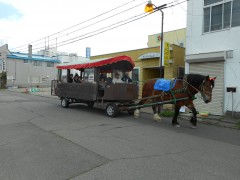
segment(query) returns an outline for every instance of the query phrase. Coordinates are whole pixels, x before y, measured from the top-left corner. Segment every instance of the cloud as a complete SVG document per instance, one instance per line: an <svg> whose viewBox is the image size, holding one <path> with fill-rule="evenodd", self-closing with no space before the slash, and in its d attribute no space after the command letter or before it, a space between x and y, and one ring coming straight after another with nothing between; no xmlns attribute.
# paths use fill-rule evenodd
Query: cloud
<svg viewBox="0 0 240 180"><path fill-rule="evenodd" d="M12 5L1 2L0 3L0 10L1 8L0 15L0 19L16 19L21 18L22 14L13 6Z"/></svg>
<svg viewBox="0 0 240 180"><path fill-rule="evenodd" d="M47 43L47 37L52 34L87 20L121 5L132 0L126 0L122 1L116 0L106 0L102 1L90 0L87 1L71 0L8 0L0 0L16 9L14 12L18 12L22 15L18 18L8 19L0 19L0 39L6 40L11 49L23 45L27 50L27 44L33 41L43 38L41 46L44 47ZM76 52L80 55L85 55L85 47L92 47L92 55L116 52L147 47L147 39L150 34L160 33L161 29L161 13L158 12L145 18L95 36L64 46L57 48L61 51ZM52 44L63 41L72 37L80 36L87 33L109 25L144 12L144 4L132 9L121 16L116 17L87 28L78 31L72 34L65 34L65 36L60 38L53 38ZM186 19L184 15L187 13L180 9L180 11L175 8L170 10L164 10L165 19L164 20L164 31L185 27ZM146 0L136 0L128 6L129 7L146 2ZM97 21L92 21L82 24L75 29L81 28ZM169 0L164 0L160 3L167 3ZM33 50L36 46L37 43L33 43ZM111 16L111 14L108 14L104 17ZM114 11L113 14L121 11Z"/></svg>

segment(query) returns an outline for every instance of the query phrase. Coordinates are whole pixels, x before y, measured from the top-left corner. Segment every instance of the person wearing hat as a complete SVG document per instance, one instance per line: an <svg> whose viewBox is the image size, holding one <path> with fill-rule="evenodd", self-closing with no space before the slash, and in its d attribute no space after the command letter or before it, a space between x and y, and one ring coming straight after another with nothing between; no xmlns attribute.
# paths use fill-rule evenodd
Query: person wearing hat
<svg viewBox="0 0 240 180"><path fill-rule="evenodd" d="M129 72L125 72L124 76L121 78L121 80L127 83L133 82L132 81L132 80L129 76Z"/></svg>
<svg viewBox="0 0 240 180"><path fill-rule="evenodd" d="M118 83L123 83L123 82L120 78L120 74L117 72L115 72L114 77L112 81L112 83L115 83L113 84Z"/></svg>

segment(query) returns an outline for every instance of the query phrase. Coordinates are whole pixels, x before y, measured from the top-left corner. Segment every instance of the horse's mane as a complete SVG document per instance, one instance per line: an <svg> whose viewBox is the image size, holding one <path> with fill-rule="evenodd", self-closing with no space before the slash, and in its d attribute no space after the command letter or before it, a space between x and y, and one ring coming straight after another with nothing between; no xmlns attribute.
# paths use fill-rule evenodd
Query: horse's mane
<svg viewBox="0 0 240 180"><path fill-rule="evenodd" d="M187 82L193 86L197 87L197 86L201 85L201 84L206 78L207 77L199 74L186 74L185 76L187 76ZM176 78L179 79L184 79L184 76L179 76L181 77Z"/></svg>
<svg viewBox="0 0 240 180"><path fill-rule="evenodd" d="M199 74L188 74L187 77L187 82L193 86L197 86L201 85L201 84L206 78L207 77Z"/></svg>

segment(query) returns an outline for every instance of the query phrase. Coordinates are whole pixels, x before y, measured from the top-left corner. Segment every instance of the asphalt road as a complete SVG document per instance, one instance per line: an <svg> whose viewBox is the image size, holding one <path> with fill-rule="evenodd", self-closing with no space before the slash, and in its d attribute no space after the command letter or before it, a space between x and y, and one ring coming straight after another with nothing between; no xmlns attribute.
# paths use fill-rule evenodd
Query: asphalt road
<svg viewBox="0 0 240 180"><path fill-rule="evenodd" d="M240 179L240 131L221 127L199 124L197 129L191 129L188 121L181 120L181 128L175 128L171 126L171 120L166 118L160 123L153 122L151 115L142 113L140 119L136 120L125 112L114 118L107 118L103 109L91 108L84 105L70 105L70 108L65 109L60 106L60 101L56 99L41 97L25 94L6 91L0 91L0 180L30 180L34 179L45 180L57 180L61 179L82 180L153 180L157 179L170 180L195 180L224 179L228 180L235 179Z"/></svg>

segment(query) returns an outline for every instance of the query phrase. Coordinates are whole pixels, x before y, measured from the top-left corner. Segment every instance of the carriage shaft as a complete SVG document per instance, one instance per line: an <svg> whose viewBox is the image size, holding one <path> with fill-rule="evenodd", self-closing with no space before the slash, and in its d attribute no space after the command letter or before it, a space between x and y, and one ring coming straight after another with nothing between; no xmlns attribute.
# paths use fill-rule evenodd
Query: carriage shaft
<svg viewBox="0 0 240 180"><path fill-rule="evenodd" d="M178 101L185 100L189 100L189 98L187 97L185 98L180 98L173 100L159 102L146 104L133 106L128 107L127 109L133 109L145 107L149 107L154 105L158 105L170 103L174 103Z"/></svg>

